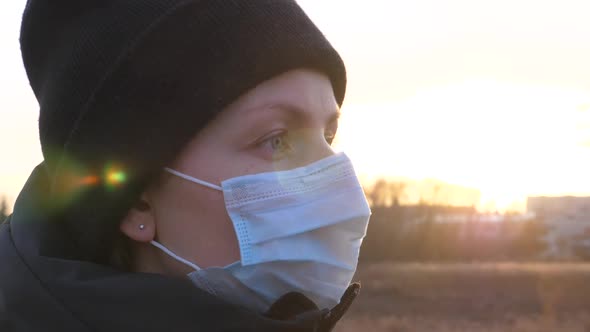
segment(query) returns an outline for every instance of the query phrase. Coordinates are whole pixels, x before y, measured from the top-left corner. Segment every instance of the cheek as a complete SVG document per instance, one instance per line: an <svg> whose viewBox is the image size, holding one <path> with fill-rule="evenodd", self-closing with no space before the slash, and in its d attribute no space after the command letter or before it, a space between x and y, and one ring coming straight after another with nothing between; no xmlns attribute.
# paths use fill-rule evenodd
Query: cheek
<svg viewBox="0 0 590 332"><path fill-rule="evenodd" d="M251 152L239 152L228 158L222 163L225 165L231 165L224 170L224 177L220 179L218 183L220 183L225 180L246 175L275 171L277 168L274 161L263 160Z"/></svg>
<svg viewBox="0 0 590 332"><path fill-rule="evenodd" d="M180 184L175 188L166 192L164 200L157 212L157 235L159 240L167 243L171 243L186 256L205 266L219 265L232 263L239 258L239 251L233 225L226 211L222 193L214 190L188 183Z"/></svg>
<svg viewBox="0 0 590 332"><path fill-rule="evenodd" d="M182 180L173 179L172 184L166 186L159 195L162 209L163 212L170 213L174 211L185 212L189 212L192 208L196 208L195 203L203 201L210 203L216 201L215 193L209 192L209 189L187 182L186 183Z"/></svg>
<svg viewBox="0 0 590 332"><path fill-rule="evenodd" d="M181 230L196 226L205 226L208 224L225 219L226 215L224 202L222 193L208 188L189 183L182 183L163 193L161 203L157 212L161 227L171 228L175 227Z"/></svg>

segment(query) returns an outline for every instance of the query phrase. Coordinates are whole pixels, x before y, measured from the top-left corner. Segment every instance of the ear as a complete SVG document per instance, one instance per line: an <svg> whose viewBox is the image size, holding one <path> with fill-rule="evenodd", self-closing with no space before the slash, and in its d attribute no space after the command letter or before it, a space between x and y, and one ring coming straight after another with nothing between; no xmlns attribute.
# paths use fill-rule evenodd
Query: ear
<svg viewBox="0 0 590 332"><path fill-rule="evenodd" d="M147 199L146 195L142 195L141 199L136 205L131 208L126 216L121 222L120 227L121 232L134 241L146 243L154 240L156 232L156 225L152 207Z"/></svg>

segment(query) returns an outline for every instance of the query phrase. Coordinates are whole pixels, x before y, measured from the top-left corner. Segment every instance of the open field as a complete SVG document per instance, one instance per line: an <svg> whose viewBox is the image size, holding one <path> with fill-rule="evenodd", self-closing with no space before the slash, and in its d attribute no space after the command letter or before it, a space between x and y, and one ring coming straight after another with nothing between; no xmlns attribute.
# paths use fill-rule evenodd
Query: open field
<svg viewBox="0 0 590 332"><path fill-rule="evenodd" d="M339 332L361 331L366 332L463 331L488 332L590 332L590 264L527 264L509 263L487 264L413 264L374 263L360 265L355 280L360 280L363 286L360 295L348 313L335 330Z"/></svg>

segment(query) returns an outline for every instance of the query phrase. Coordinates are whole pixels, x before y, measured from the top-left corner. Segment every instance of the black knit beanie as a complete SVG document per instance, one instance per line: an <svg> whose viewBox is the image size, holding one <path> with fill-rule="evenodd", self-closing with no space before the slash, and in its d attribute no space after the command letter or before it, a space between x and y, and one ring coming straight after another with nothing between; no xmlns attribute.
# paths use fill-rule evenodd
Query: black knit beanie
<svg viewBox="0 0 590 332"><path fill-rule="evenodd" d="M73 245L72 255L82 259L105 263L119 223L144 190L179 153L186 143L221 110L248 90L268 79L295 68L308 68L322 72L330 78L337 102L341 104L345 95L346 75L342 60L323 35L293 0L29 0L24 11L20 38L23 60L30 83L40 105L39 131L45 167L50 185L46 194L48 207Z"/></svg>

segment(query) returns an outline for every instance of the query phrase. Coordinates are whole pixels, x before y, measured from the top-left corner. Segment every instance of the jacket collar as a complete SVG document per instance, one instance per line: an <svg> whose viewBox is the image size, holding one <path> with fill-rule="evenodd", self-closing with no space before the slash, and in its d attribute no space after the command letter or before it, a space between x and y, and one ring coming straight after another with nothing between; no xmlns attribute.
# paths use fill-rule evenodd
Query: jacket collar
<svg viewBox="0 0 590 332"><path fill-rule="evenodd" d="M281 320L296 320L301 317L304 317L310 313L320 312L320 317L318 320L318 331L330 331L348 310L360 291L360 283L353 283L347 288L340 301L334 308L330 309L318 310L317 306L309 299L302 294L295 292L289 293L281 297L273 304L265 315L270 318Z"/></svg>
<svg viewBox="0 0 590 332"><path fill-rule="evenodd" d="M71 330L82 331L115 331L124 330L128 332L172 330L177 331L210 330L232 330L265 332L278 331L309 332L329 332L348 309L359 291L360 284L352 284L345 293L340 303L332 309L319 310L309 299L299 293L289 293L282 297L263 315L226 302L194 286L190 280L143 273L127 273L102 265L76 259L74 255L69 255L68 239L59 221L43 213L43 208L38 202L43 189L38 183L39 174L33 173L18 198L14 213L5 224L0 225L0 287L0 316L8 317L10 326L16 326L11 331L53 331Z"/></svg>

